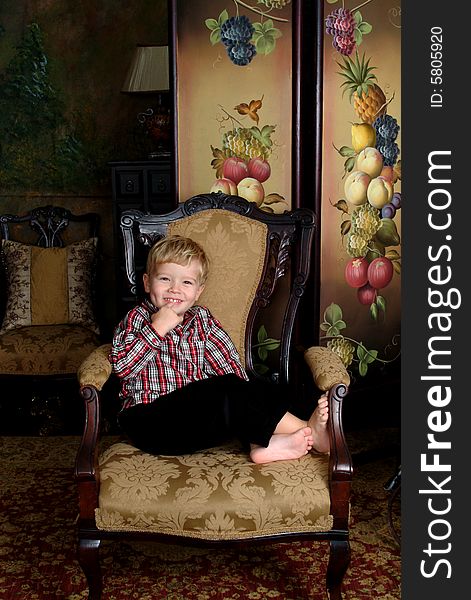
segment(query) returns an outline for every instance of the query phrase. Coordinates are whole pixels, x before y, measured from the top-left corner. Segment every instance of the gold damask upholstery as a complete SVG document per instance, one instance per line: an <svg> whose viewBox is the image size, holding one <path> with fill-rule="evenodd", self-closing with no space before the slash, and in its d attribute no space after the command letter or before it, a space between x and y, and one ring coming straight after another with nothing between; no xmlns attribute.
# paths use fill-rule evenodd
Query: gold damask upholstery
<svg viewBox="0 0 471 600"><path fill-rule="evenodd" d="M348 387L350 384L350 378L340 357L329 349L324 347L317 346L311 347L304 352L304 357L313 375L314 380L318 388L323 391L329 390L336 384L341 383Z"/></svg>
<svg viewBox="0 0 471 600"><path fill-rule="evenodd" d="M96 347L99 343L97 335L88 328L75 325L37 325L10 330L0 336L0 373L11 375L60 375L74 373L83 361Z"/></svg>
<svg viewBox="0 0 471 600"><path fill-rule="evenodd" d="M103 386L111 375L112 367L108 359L111 348L111 344L103 344L91 352L79 366L77 374L80 386L92 386L99 390L101 390Z"/></svg>
<svg viewBox="0 0 471 600"><path fill-rule="evenodd" d="M263 273L267 234L267 226L244 216L219 209L195 214L170 224L168 230L169 234L176 234L191 238L201 244L210 259L210 273L199 303L209 308L212 313L224 326L237 348L244 364L245 360L245 334L247 318ZM239 281L246 281L249 285L241 286Z"/></svg>
<svg viewBox="0 0 471 600"><path fill-rule="evenodd" d="M328 457L321 455L314 458L306 456L296 461L283 461L258 466L248 460L247 452L235 443L183 456L152 456L126 443L116 443L103 453L100 460L100 485L99 506L96 510L96 524L99 529L111 531L138 531L169 534L211 540L228 540L291 532L324 531L332 527L328 486Z"/></svg>

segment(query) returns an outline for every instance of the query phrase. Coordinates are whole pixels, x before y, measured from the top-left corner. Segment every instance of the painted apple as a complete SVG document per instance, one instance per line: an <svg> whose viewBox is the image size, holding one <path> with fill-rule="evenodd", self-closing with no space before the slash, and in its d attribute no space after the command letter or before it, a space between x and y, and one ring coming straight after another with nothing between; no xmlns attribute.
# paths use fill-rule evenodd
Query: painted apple
<svg viewBox="0 0 471 600"><path fill-rule="evenodd" d="M356 170L367 173L371 178L375 178L380 175L383 168L383 158L380 152L375 147L365 147L358 155L356 161Z"/></svg>
<svg viewBox="0 0 471 600"><path fill-rule="evenodd" d="M261 205L264 199L265 195L264 187L257 179L250 177L246 177L240 181L237 187L238 195L244 198L250 202L255 202L259 206Z"/></svg>
<svg viewBox="0 0 471 600"><path fill-rule="evenodd" d="M229 157L224 161L223 166L223 176L233 181L237 184L243 179L248 176L248 168L247 164L243 159L236 157Z"/></svg>
<svg viewBox="0 0 471 600"><path fill-rule="evenodd" d="M368 281L371 286L377 289L381 289L387 286L392 280L394 270L393 268L392 261L386 257L378 257L369 264L368 271Z"/></svg>
<svg viewBox="0 0 471 600"><path fill-rule="evenodd" d="M361 171L353 171L347 178L344 185L345 196L348 202L356 206L359 206L366 203L367 199L367 190L371 180L371 178L368 174Z"/></svg>
<svg viewBox="0 0 471 600"><path fill-rule="evenodd" d="M237 195L237 187L234 181L227 178L220 178L216 179L213 185L210 190L210 192L216 192L220 191L226 194L233 195Z"/></svg>
<svg viewBox="0 0 471 600"><path fill-rule="evenodd" d="M384 206L390 202L392 198L394 190L393 185L389 180L381 176L379 176L371 180L367 190L367 198L369 203L374 207L380 210Z"/></svg>
<svg viewBox="0 0 471 600"><path fill-rule="evenodd" d="M364 305L371 305L375 301L377 293L377 289L368 284L367 284L357 289L357 297L360 303Z"/></svg>
<svg viewBox="0 0 471 600"><path fill-rule="evenodd" d="M361 257L353 258L347 263L345 269L345 277L346 281L351 287L355 288L359 288L365 285L368 281L368 271L369 263L365 258Z"/></svg>
<svg viewBox="0 0 471 600"><path fill-rule="evenodd" d="M268 162L260 157L255 157L250 159L248 163L248 175L256 179L262 183L266 181L270 176L271 172L271 168Z"/></svg>

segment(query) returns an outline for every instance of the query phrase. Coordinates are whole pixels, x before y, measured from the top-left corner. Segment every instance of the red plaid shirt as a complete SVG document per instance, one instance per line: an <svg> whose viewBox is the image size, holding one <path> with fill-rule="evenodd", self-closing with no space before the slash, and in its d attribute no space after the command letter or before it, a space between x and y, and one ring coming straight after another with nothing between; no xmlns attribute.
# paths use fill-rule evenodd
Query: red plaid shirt
<svg viewBox="0 0 471 600"><path fill-rule="evenodd" d="M115 372L121 380L121 391L122 409L128 408L137 404L154 402L159 396L165 395L192 382L214 376L233 373L243 379L248 379L233 342L207 308L196 306L191 307L185 314L182 322L163 337L154 330L151 324L151 315L157 310L150 301L146 300L131 310L115 329L109 358Z"/></svg>

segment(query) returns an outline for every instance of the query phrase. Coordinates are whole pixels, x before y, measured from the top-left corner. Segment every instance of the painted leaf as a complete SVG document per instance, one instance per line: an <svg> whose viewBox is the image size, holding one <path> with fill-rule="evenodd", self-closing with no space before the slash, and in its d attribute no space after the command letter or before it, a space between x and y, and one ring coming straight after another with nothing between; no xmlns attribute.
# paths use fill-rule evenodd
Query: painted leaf
<svg viewBox="0 0 471 600"><path fill-rule="evenodd" d="M361 31L357 28L355 28L354 33L354 40L357 46L359 46L362 42L363 36Z"/></svg>
<svg viewBox="0 0 471 600"><path fill-rule="evenodd" d="M358 367L359 373L361 376L365 376L367 374L368 368L367 364L364 362L360 362Z"/></svg>
<svg viewBox="0 0 471 600"><path fill-rule="evenodd" d="M334 326L340 331L341 329L345 329L347 327L346 322L340 319L334 323Z"/></svg>
<svg viewBox="0 0 471 600"><path fill-rule="evenodd" d="M401 160L399 160L394 167L393 171L394 175L396 177L396 181L397 179L401 180Z"/></svg>
<svg viewBox="0 0 471 600"><path fill-rule="evenodd" d="M343 199L340 199L334 204L331 205L333 206L342 212L349 214L347 201Z"/></svg>
<svg viewBox="0 0 471 600"><path fill-rule="evenodd" d="M283 203L287 204L285 198L279 194L277 193L271 193L264 197L264 204L268 204L267 205L278 202L283 202Z"/></svg>
<svg viewBox="0 0 471 600"><path fill-rule="evenodd" d="M357 26L360 25L363 19L362 18L361 12L358 9L354 14L353 16L356 24Z"/></svg>
<svg viewBox="0 0 471 600"><path fill-rule="evenodd" d="M372 30L372 25L366 22L363 22L359 24L359 29L360 31L363 35L366 34L370 33Z"/></svg>
<svg viewBox="0 0 471 600"><path fill-rule="evenodd" d="M343 315L340 306L332 302L327 308L324 313L324 320L330 324L334 324L338 321L341 321Z"/></svg>
<svg viewBox="0 0 471 600"><path fill-rule="evenodd" d="M261 360L266 360L268 356L268 353L266 349L262 347L258 349L258 355Z"/></svg>
<svg viewBox="0 0 471 600"><path fill-rule="evenodd" d="M267 331L264 325L261 325L258 331L257 335L257 339L259 343L265 342L264 341L268 338Z"/></svg>
<svg viewBox="0 0 471 600"><path fill-rule="evenodd" d="M342 146L338 151L341 156L345 157L356 156L356 153L354 149L350 147L346 146Z"/></svg>
<svg viewBox="0 0 471 600"><path fill-rule="evenodd" d="M393 261L392 263L394 271L398 274L401 274L401 262L399 261Z"/></svg>
<svg viewBox="0 0 471 600"><path fill-rule="evenodd" d="M258 54L262 54L266 55L272 52L275 48L277 39L283 34L279 29L275 28L271 19L268 19L264 22L259 22L253 23L254 30L254 34L252 37L252 41L255 45Z"/></svg>
<svg viewBox="0 0 471 600"><path fill-rule="evenodd" d="M376 321L378 317L378 309L376 303L372 303L370 306L370 313L373 319Z"/></svg>
<svg viewBox="0 0 471 600"><path fill-rule="evenodd" d="M366 354L366 350L362 343L363 342L360 342L357 347L357 356L360 362L364 360Z"/></svg>
<svg viewBox="0 0 471 600"><path fill-rule="evenodd" d="M256 50L259 55L267 55L271 53L274 49L276 44L275 39L267 35L262 35L256 40L255 45Z"/></svg>
<svg viewBox="0 0 471 600"><path fill-rule="evenodd" d="M257 127L251 127L250 130L253 136L264 145L270 148L273 143L269 136L275 131L276 126L269 125L265 125L261 130Z"/></svg>
<svg viewBox="0 0 471 600"><path fill-rule="evenodd" d="M386 252L385 257L389 258L392 261L398 260L401 258L399 254L396 250L392 249L391 249Z"/></svg>
<svg viewBox="0 0 471 600"><path fill-rule="evenodd" d="M376 303L380 309L384 312L386 311L386 301L384 297L380 295L378 295L376 299Z"/></svg>
<svg viewBox="0 0 471 600"><path fill-rule="evenodd" d="M368 351L365 357L365 361L368 365L369 364L375 361L377 357L378 353L378 351L376 350L368 350Z"/></svg>
<svg viewBox="0 0 471 600"><path fill-rule="evenodd" d="M258 124L259 120L259 116L258 116L257 112L262 106L263 95L262 98L258 100L251 100L249 104L245 103L241 103L234 107L237 112L242 115L247 115Z"/></svg>
<svg viewBox="0 0 471 600"><path fill-rule="evenodd" d="M218 19L219 25L221 25L229 18L229 14L226 8L220 14Z"/></svg>
<svg viewBox="0 0 471 600"><path fill-rule="evenodd" d="M219 24L217 20L212 18L209 18L205 20L205 24L208 29L213 30L219 27Z"/></svg>
<svg viewBox="0 0 471 600"><path fill-rule="evenodd" d="M280 342L271 338L269 338L264 342L263 346L267 351L271 351L275 350L280 346Z"/></svg>
<svg viewBox="0 0 471 600"><path fill-rule="evenodd" d="M220 32L220 28L218 26L218 28L211 31L210 37L210 41L213 46L220 42L221 38Z"/></svg>
<svg viewBox="0 0 471 600"><path fill-rule="evenodd" d="M348 172L352 171L353 168L355 164L355 160L356 160L355 156L351 156L353 157L350 157L345 161L344 166L345 171L344 175Z"/></svg>
<svg viewBox="0 0 471 600"><path fill-rule="evenodd" d="M219 178L223 176L223 165L226 158L224 152L217 148L214 148L211 144L212 155L213 153L214 158L211 162L212 169L216 169L216 177Z"/></svg>
<svg viewBox="0 0 471 600"><path fill-rule="evenodd" d="M343 220L340 226L341 231L341 235L344 236L348 234L351 228L351 220Z"/></svg>

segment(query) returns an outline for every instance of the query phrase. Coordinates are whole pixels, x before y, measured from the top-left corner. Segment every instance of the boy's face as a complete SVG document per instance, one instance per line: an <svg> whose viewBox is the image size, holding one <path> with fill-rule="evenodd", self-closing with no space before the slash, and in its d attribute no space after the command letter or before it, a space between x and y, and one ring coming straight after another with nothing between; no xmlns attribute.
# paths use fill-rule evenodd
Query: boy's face
<svg viewBox="0 0 471 600"><path fill-rule="evenodd" d="M154 305L159 308L167 305L173 309L178 315L182 315L192 306L196 303L204 288L200 283L201 267L199 261L193 259L188 266L184 266L174 263L165 263L157 264L150 274L145 273L143 277L144 287Z"/></svg>

